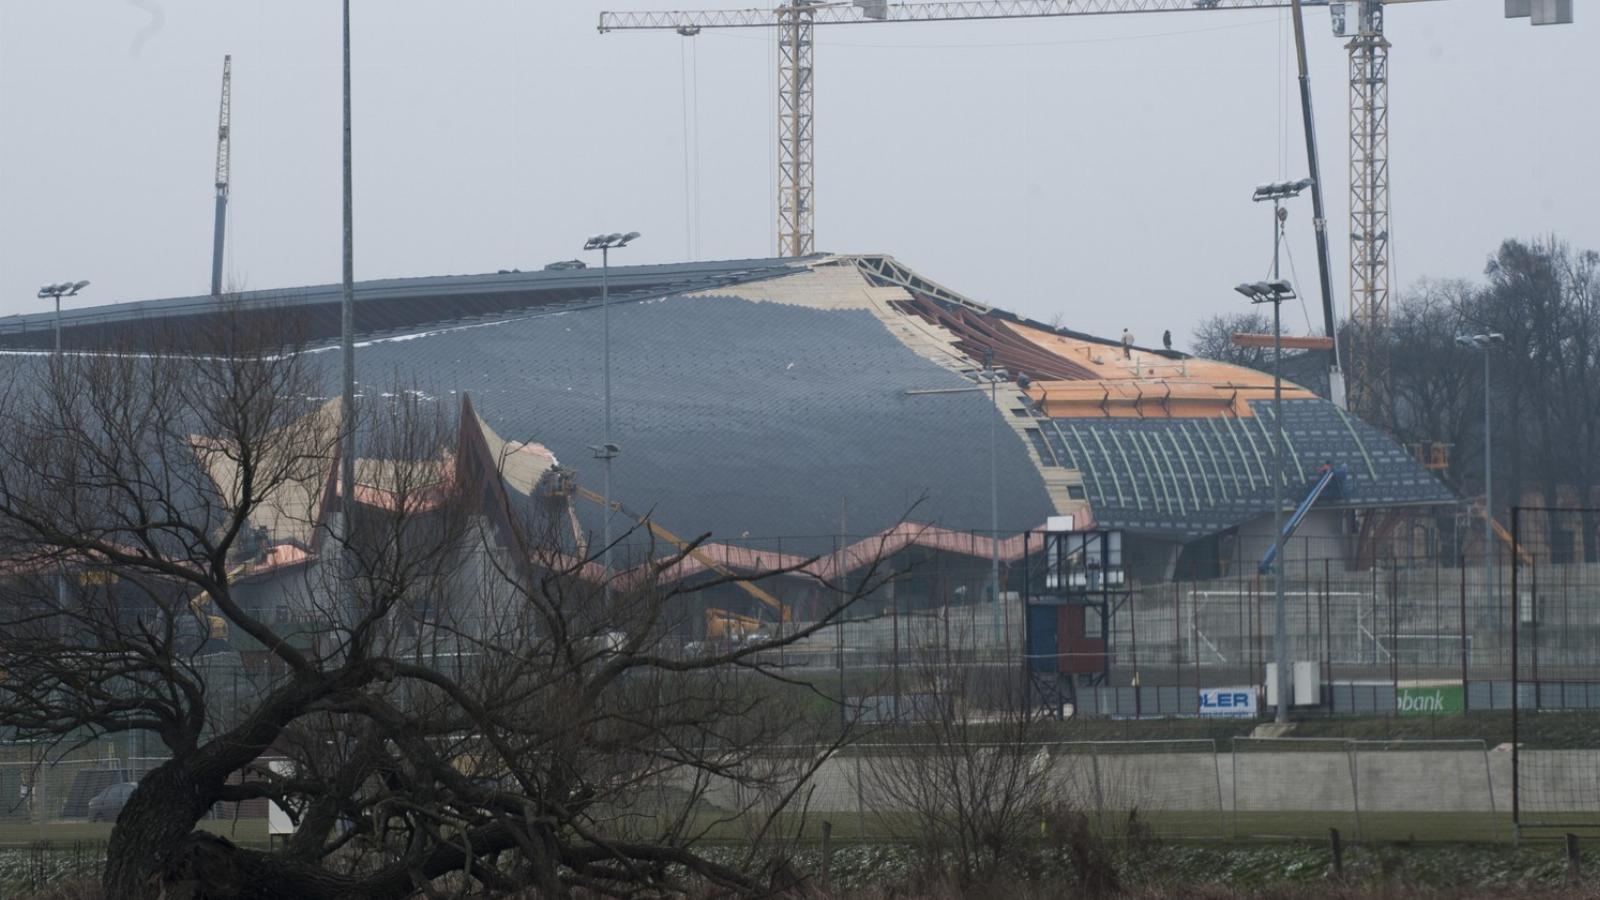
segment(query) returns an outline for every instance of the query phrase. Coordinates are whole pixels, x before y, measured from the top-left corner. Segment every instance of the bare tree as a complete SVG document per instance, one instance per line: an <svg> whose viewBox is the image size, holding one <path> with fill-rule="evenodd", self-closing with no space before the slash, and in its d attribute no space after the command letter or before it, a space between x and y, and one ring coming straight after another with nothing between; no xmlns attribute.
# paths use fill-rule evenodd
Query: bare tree
<svg viewBox="0 0 1600 900"><path fill-rule="evenodd" d="M1486 265L1485 282L1425 282L1398 299L1390 333L1393 421L1381 423L1406 441L1452 444L1450 475L1455 484L1468 491L1482 490L1484 356L1454 344L1456 335L1497 332L1506 339L1489 350L1496 471L1504 474L1490 503L1500 516L1532 488L1548 507L1589 503L1600 476L1600 394L1595 388L1600 369L1600 254L1575 251L1554 237L1530 242L1505 240ZM1600 560L1600 532L1592 515L1583 522L1582 553ZM1561 527L1554 515L1548 526Z"/></svg>
<svg viewBox="0 0 1600 900"><path fill-rule="evenodd" d="M1003 868L1024 861L1045 819L1061 816L1075 805L1065 783L1051 777L1051 760L1045 741L1048 721L1028 703L1025 689L1011 679L996 683L964 657L971 638L945 623L931 627L915 638L913 670L920 702L914 704L900 743L878 746L865 763L862 786L889 829L900 828L908 816L926 867L933 872L953 874L962 884L979 884L994 878Z"/></svg>
<svg viewBox="0 0 1600 900"><path fill-rule="evenodd" d="M418 389L366 395L356 416L318 399L329 375L288 336L223 313L204 356L160 351L146 335L139 350L11 360L0 409L0 715L16 737L67 745L136 729L157 736L171 757L141 780L113 828L103 883L108 896L367 897L513 894L531 887L542 896L686 893L712 886L751 893L772 887L763 867L776 838L792 828L813 762L782 768L760 764L763 745L813 742L820 760L842 739L835 718L821 737L788 695L813 690L770 664L772 650L822 630L878 581L874 564L813 621L715 655L684 655L672 620L694 588L669 577L688 549L613 574L609 603L604 570L565 537L553 495L516 505L468 427ZM266 798L292 813L298 829L285 848L253 851L194 830L214 803ZM222 689L214 675L215 639L225 632L259 650L243 691ZM755 836L742 863L717 862L695 848L734 820ZM356 486L333 480L342 428L356 428L361 447ZM358 499L354 521L339 521L337 495L348 488ZM749 787L747 809L717 793L730 783Z"/></svg>
<svg viewBox="0 0 1600 900"><path fill-rule="evenodd" d="M1469 327L1464 317L1474 295L1475 287L1463 281L1423 282L1397 300L1391 324L1394 351L1390 370L1394 432L1403 443L1442 442L1460 448L1462 468L1476 453L1467 438L1481 422L1482 384L1476 356L1454 340Z"/></svg>
<svg viewBox="0 0 1600 900"><path fill-rule="evenodd" d="M1232 336L1236 333L1272 334L1272 320L1264 314L1253 311L1217 314L1202 320L1196 327L1192 335L1190 352L1197 356L1263 370L1270 370L1272 365L1272 352L1270 348L1240 347L1233 343Z"/></svg>

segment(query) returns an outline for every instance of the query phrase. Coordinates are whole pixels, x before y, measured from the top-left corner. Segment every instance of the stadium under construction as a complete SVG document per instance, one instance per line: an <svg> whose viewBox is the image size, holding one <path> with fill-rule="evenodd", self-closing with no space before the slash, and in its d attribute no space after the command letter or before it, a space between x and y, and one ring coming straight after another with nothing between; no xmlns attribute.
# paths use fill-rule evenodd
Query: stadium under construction
<svg viewBox="0 0 1600 900"><path fill-rule="evenodd" d="M559 511L570 549L591 554L603 529L602 463L610 463L609 495L622 525L618 569L677 553L678 536L710 535L672 574L709 583L680 619L685 641L728 638L813 617L835 587L874 559L894 574L849 632L810 642L821 665L895 645L918 616L961 610L987 660L1022 650L1063 687L1180 683L1190 659L1260 683L1259 610L1210 624L1200 591L1174 592L1177 581L1230 583L1235 596L1256 596L1258 560L1273 542L1273 377L1259 371L1045 325L970 298L880 254L610 267L603 309L601 270L563 263L535 271L368 281L354 288L359 392L400 384L463 413L457 475L483 481L503 526L494 539L515 550L515 518ZM1303 518L1279 565L1298 576L1297 598L1312 571L1363 581L1389 553L1379 540L1407 540L1406 554L1450 566L1460 547L1443 548L1437 526L1459 512L1459 498L1391 437L1306 389L1284 384L1282 494ZM10 318L0 329L0 347L10 355L73 352L207 333L200 324L220 311L292 322L312 353L338 346L341 290L334 285L152 301ZM279 501L256 525L257 594L270 605L273 581L315 560L314 526L339 483L331 471L315 490ZM1035 607L1056 580L1042 551L1046 530L1115 536L1116 595L1088 603ZM1343 628L1353 654L1367 653L1360 635L1380 631L1375 598L1373 614L1324 634L1331 605L1295 620L1295 639L1334 675ZM602 362L609 341L612 436L602 439ZM338 417L331 380L327 398L310 398L307 415ZM791 568L752 587L730 577ZM1397 612L1384 614L1395 635L1417 631ZM358 479L357 502L383 502ZM1374 643L1372 665L1397 649ZM256 653L242 636L234 646L247 660ZM1124 602L1143 591L1142 610Z"/></svg>

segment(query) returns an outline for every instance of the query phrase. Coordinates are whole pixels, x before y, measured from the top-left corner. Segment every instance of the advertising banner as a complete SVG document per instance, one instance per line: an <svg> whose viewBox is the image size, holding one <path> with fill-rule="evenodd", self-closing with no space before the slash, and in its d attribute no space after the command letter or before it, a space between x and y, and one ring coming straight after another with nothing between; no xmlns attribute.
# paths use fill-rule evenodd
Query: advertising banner
<svg viewBox="0 0 1600 900"><path fill-rule="evenodd" d="M1458 714L1464 712L1464 692L1461 684L1447 685L1399 687L1396 692L1396 706L1398 714L1404 716Z"/></svg>
<svg viewBox="0 0 1600 900"><path fill-rule="evenodd" d="M1203 717L1232 717L1245 718L1258 716L1257 696L1255 687L1245 687L1213 688L1200 688L1199 693L1199 714Z"/></svg>

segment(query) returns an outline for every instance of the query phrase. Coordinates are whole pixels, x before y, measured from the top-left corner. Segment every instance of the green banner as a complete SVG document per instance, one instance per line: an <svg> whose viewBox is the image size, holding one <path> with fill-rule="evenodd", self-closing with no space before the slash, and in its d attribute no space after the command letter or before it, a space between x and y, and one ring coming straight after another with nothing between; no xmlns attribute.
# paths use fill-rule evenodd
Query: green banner
<svg viewBox="0 0 1600 900"><path fill-rule="evenodd" d="M1455 714L1464 712L1464 693L1462 685L1438 685L1423 687L1400 687L1396 693L1397 713L1403 716Z"/></svg>

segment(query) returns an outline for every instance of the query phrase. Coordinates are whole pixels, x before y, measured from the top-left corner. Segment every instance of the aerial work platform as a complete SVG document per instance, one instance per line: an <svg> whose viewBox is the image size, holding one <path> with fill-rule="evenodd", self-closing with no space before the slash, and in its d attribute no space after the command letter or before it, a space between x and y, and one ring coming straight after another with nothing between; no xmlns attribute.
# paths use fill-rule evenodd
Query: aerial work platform
<svg viewBox="0 0 1600 900"><path fill-rule="evenodd" d="M1272 573L1280 547L1288 543L1316 502L1332 489L1331 499L1343 495L1347 470L1344 465L1325 464L1319 471L1319 475L1284 525L1279 538L1267 551L1258 565L1258 572L1263 575Z"/></svg>

